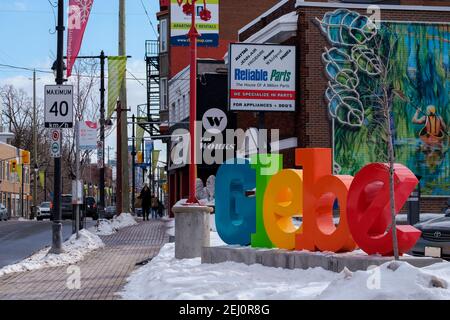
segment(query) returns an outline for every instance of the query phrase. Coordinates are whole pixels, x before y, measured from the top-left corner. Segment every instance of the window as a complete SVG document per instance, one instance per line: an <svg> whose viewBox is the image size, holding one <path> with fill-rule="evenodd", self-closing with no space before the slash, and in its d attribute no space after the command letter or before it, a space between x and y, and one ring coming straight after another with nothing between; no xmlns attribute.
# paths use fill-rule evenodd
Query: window
<svg viewBox="0 0 450 320"><path fill-rule="evenodd" d="M168 108L168 83L167 78L161 78L160 87L160 109L163 110L167 110Z"/></svg>
<svg viewBox="0 0 450 320"><path fill-rule="evenodd" d="M168 51L168 28L167 19L164 19L160 21L160 52L162 52L163 53Z"/></svg>

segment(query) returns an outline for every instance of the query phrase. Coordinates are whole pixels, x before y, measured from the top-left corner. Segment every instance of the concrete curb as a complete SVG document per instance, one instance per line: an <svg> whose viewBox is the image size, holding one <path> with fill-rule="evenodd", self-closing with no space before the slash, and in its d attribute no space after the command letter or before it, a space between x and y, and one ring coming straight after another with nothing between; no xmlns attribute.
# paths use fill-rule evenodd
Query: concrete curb
<svg viewBox="0 0 450 320"><path fill-rule="evenodd" d="M346 268L352 271L366 270L372 266L379 266L388 262L393 261L392 257L372 256L368 256L361 253L348 253L340 254L319 252L297 251L292 251L276 249L257 249L249 247L233 246L220 246L218 247L203 247L202 252L202 263L212 264L230 261L249 265L258 264L269 267L292 269L305 269L320 267L326 270L336 272L341 272ZM401 260L419 268L428 266L437 263L443 262L444 260L435 258L406 256L401 258Z"/></svg>

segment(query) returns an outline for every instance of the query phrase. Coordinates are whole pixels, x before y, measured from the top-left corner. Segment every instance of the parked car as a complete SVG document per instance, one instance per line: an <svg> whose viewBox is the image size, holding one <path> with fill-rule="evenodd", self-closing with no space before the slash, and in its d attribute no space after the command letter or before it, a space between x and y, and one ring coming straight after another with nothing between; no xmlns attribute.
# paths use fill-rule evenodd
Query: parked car
<svg viewBox="0 0 450 320"><path fill-rule="evenodd" d="M101 218L106 219L111 219L115 216L117 211L115 206L109 206L108 205L102 214Z"/></svg>
<svg viewBox="0 0 450 320"><path fill-rule="evenodd" d="M38 217L36 217L38 221L42 221L44 219L52 219L51 208L51 203L49 202L42 202L37 208L37 213L36 211L37 216Z"/></svg>
<svg viewBox="0 0 450 320"><path fill-rule="evenodd" d="M3 221L7 221L8 219L8 213L6 207L2 204L0 204L0 221L5 220Z"/></svg>
<svg viewBox="0 0 450 320"><path fill-rule="evenodd" d="M449 260L450 258L450 212L447 212L444 216L413 225L423 233L411 252L414 256L419 256L440 257Z"/></svg>
<svg viewBox="0 0 450 320"><path fill-rule="evenodd" d="M98 220L98 215L97 204L95 198L89 196L85 198L84 206L85 210L85 215L86 217L90 217L94 220Z"/></svg>
<svg viewBox="0 0 450 320"><path fill-rule="evenodd" d="M72 199L72 195L68 194L66 195L62 195L61 208L62 214L62 218L63 220L68 219L72 219L73 217L73 210Z"/></svg>

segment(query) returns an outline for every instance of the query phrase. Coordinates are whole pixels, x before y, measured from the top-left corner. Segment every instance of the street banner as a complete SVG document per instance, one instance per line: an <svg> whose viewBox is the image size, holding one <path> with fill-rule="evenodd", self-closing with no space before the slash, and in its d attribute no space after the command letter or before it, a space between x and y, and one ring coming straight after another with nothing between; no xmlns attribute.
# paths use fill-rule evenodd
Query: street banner
<svg viewBox="0 0 450 320"><path fill-rule="evenodd" d="M22 180L22 175L23 171L22 169L22 165L20 164L21 165L17 165L17 172L18 180L21 184Z"/></svg>
<svg viewBox="0 0 450 320"><path fill-rule="evenodd" d="M136 135L136 142L135 140L136 146L136 151L138 152L142 151L142 145L143 139L145 132L144 128L140 127L142 126L137 126Z"/></svg>
<svg viewBox="0 0 450 320"><path fill-rule="evenodd" d="M229 64L230 68L229 77L229 101L230 111L250 111L254 112L275 111L295 111L296 103L296 50L295 46L238 43L230 45L229 56Z"/></svg>
<svg viewBox="0 0 450 320"><path fill-rule="evenodd" d="M205 47L219 47L219 0L206 0L207 9L211 12L211 19L208 21L201 20L200 13L204 7L204 1L196 1L197 29L200 34L197 42L198 46ZM179 6L179 1L175 0L171 0L171 39L170 41L172 46L189 46L190 42L187 35L191 26L191 15L186 15L183 11L183 6Z"/></svg>
<svg viewBox="0 0 450 320"><path fill-rule="evenodd" d="M73 66L76 60L80 50L85 30L89 19L90 13L94 0L70 0L69 3L68 34L67 53L67 77L69 78L71 75Z"/></svg>
<svg viewBox="0 0 450 320"><path fill-rule="evenodd" d="M146 141L145 144L145 163L150 165L151 164L151 160L152 154L154 148L154 144L153 141Z"/></svg>
<svg viewBox="0 0 450 320"><path fill-rule="evenodd" d="M122 87L122 84L125 78L126 69L127 57L123 56L116 56L114 57L108 57L108 103L107 118L111 118L116 108L117 99L119 98L120 91Z"/></svg>
<svg viewBox="0 0 450 320"><path fill-rule="evenodd" d="M79 122L79 138L80 150L95 150L97 147L97 143L98 137L97 132L98 126L96 122L86 121L83 121Z"/></svg>
<svg viewBox="0 0 450 320"><path fill-rule="evenodd" d="M158 150L153 150L152 153L152 170L154 173L157 166L159 160L160 152L162 151Z"/></svg>
<svg viewBox="0 0 450 320"><path fill-rule="evenodd" d="M45 186L45 171L39 171L39 179L41 188L44 188Z"/></svg>

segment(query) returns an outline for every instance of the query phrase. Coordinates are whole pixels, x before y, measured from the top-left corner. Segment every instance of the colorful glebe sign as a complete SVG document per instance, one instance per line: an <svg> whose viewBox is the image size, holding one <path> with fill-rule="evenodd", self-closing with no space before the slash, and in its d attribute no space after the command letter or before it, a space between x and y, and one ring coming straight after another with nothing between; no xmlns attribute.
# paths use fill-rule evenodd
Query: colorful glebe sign
<svg viewBox="0 0 450 320"><path fill-rule="evenodd" d="M292 250L347 252L359 247L368 254L392 255L393 251L389 199L389 165L381 163L369 164L354 176L333 175L331 171L332 163L331 149L296 149L296 164L303 167L303 170L289 169L282 170L282 155L256 155L251 161L239 159L228 162L221 166L216 176L216 227L223 241L231 245L246 245L250 244L254 247L275 247ZM418 182L414 174L403 165L395 164L395 200L397 212L401 209ZM410 250L420 237L421 232L413 227L401 225L397 227L399 250L401 254ZM340 221L337 227L333 221L333 206L337 199L340 210ZM291 219L295 216L304 216L301 228L296 227ZM247 191L256 188L256 197L247 197Z"/></svg>
<svg viewBox="0 0 450 320"><path fill-rule="evenodd" d="M197 45L203 47L219 47L219 0L206 0L207 8L211 13L211 19L206 22L200 19L200 13L204 7L204 1L196 1L197 27L197 31L201 34L197 41ZM171 0L171 28L170 26L171 34L170 42L172 46L189 46L190 44L189 39L187 35L191 26L191 16L187 15L183 12L183 6L180 6L178 0Z"/></svg>
<svg viewBox="0 0 450 320"><path fill-rule="evenodd" d="M288 46L256 44L239 43L230 45L229 54L229 65L230 69L229 76L229 97L230 101L229 105L231 111L295 111L296 91L296 62L296 50L295 46Z"/></svg>

